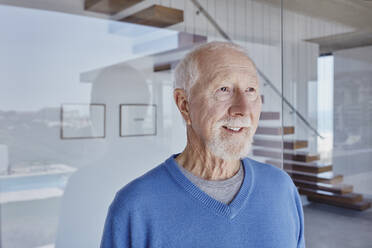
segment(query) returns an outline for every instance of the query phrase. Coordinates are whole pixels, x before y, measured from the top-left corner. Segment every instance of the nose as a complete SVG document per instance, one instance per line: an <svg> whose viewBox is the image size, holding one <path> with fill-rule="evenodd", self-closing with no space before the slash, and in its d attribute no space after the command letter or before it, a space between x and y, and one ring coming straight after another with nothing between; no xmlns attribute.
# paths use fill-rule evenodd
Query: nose
<svg viewBox="0 0 372 248"><path fill-rule="evenodd" d="M229 109L229 115L233 117L237 117L240 116L242 117L249 116L252 111L252 104L253 104L243 92L239 91L235 92L234 93L234 94L231 105Z"/></svg>

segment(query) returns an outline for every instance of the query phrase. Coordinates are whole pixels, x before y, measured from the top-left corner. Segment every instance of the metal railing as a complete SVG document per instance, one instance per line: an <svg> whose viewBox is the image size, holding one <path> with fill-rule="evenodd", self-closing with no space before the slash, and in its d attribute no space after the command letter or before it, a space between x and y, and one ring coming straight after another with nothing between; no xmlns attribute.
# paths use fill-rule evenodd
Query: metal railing
<svg viewBox="0 0 372 248"><path fill-rule="evenodd" d="M280 96L283 102L288 105L289 108L303 121L306 126L310 129L319 137L323 139L325 138L306 120L306 118L284 97L284 96L269 79L259 68L256 68L258 73L272 89L278 96ZM229 41L229 42L234 43L232 39L229 36L218 24L201 5L197 0L191 0L193 3L197 8L199 12L203 13L203 14L207 19L216 29L222 37Z"/></svg>

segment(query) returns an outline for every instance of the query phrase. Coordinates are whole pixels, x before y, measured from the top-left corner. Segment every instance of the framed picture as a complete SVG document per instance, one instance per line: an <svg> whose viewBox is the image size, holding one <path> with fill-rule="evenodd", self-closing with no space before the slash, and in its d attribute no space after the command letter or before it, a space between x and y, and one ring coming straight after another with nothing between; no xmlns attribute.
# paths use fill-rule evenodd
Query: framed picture
<svg viewBox="0 0 372 248"><path fill-rule="evenodd" d="M66 103L61 105L61 126L60 135L61 139L74 139L97 138L105 138L106 126L106 108L105 104Z"/></svg>
<svg viewBox="0 0 372 248"><path fill-rule="evenodd" d="M154 104L120 104L120 137L141 136L155 136L157 127L156 122L157 124L157 106Z"/></svg>

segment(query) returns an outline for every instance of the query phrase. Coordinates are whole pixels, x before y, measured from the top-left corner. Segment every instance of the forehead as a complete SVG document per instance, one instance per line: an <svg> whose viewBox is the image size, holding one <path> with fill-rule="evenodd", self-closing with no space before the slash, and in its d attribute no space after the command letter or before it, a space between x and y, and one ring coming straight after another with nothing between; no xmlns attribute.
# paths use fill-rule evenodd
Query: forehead
<svg viewBox="0 0 372 248"><path fill-rule="evenodd" d="M239 77L243 76L246 82L254 83L258 83L257 78L256 69L252 61L244 54L240 52L230 48L231 49L222 49L210 51L202 52L199 54L198 59L199 78L201 82L212 82L214 79L223 78Z"/></svg>

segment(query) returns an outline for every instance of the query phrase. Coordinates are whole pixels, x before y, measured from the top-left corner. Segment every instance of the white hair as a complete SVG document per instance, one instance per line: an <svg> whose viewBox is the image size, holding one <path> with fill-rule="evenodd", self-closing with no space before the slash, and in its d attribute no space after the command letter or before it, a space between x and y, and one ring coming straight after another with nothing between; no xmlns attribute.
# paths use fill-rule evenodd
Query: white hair
<svg viewBox="0 0 372 248"><path fill-rule="evenodd" d="M213 42L206 43L198 46L188 53L178 64L175 69L174 80L174 89L179 88L185 90L188 98L190 97L190 90L195 83L198 79L199 75L198 59L198 54L203 51L210 51L225 48L229 48L239 52L245 55L249 58L249 57L245 49L240 46L230 42L213 41Z"/></svg>

